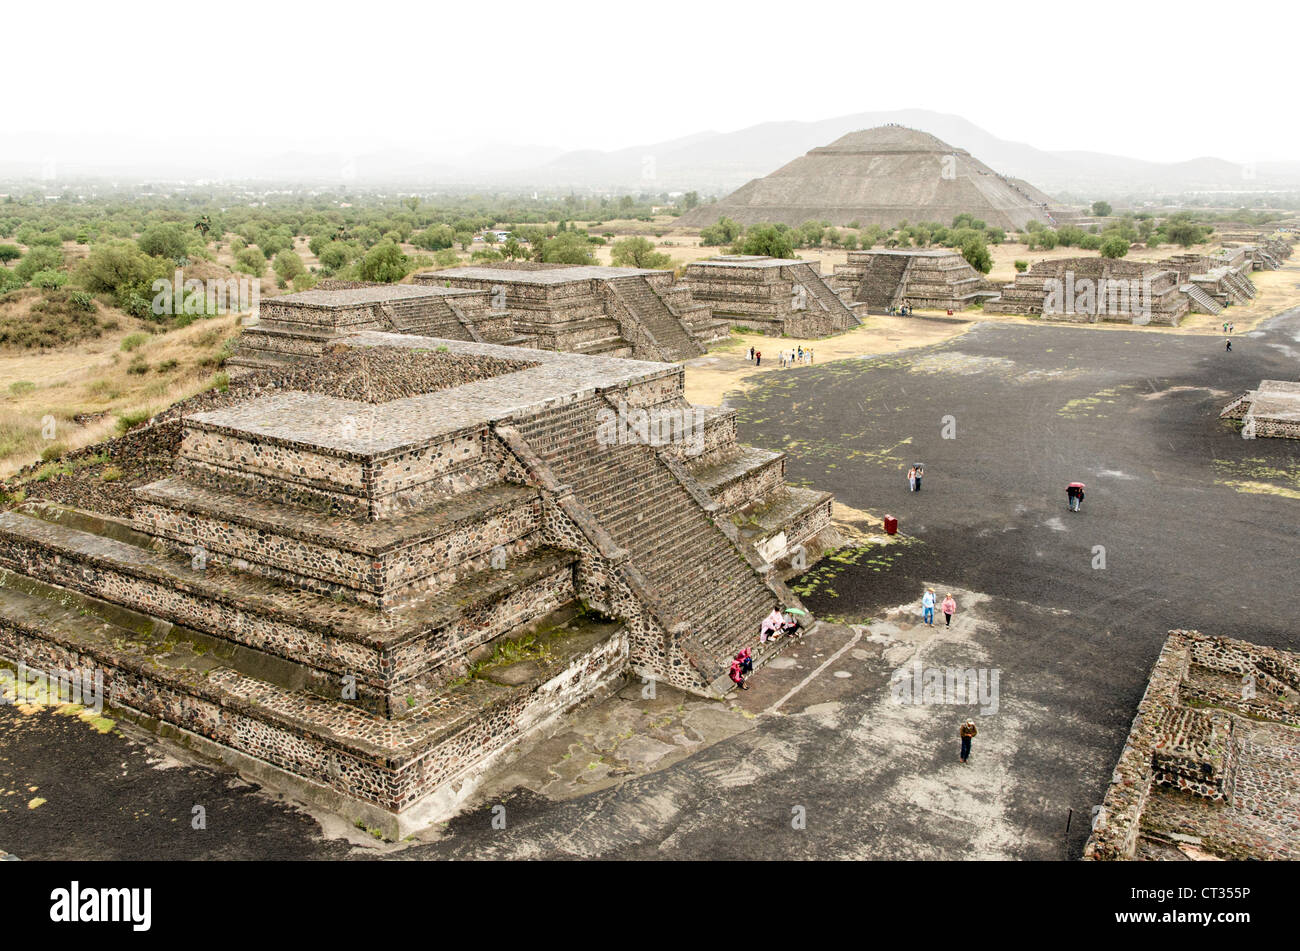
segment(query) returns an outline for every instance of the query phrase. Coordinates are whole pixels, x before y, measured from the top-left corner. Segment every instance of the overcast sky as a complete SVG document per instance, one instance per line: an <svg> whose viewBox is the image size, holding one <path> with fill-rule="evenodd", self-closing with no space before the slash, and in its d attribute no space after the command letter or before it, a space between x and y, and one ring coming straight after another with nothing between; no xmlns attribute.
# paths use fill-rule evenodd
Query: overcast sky
<svg viewBox="0 0 1300 951"><path fill-rule="evenodd" d="M197 148L247 155L291 150L361 152L396 146L453 153L502 143L605 150L647 144L707 130L730 131L765 121L822 119L861 111L918 108L958 114L997 136L1043 148L1096 150L1155 160L1179 160L1210 154L1236 161L1300 159L1300 128L1289 104L1300 15L1294 2L1214 3L1139 0L1062 3L1011 0L812 3L572 0L278 4L272 0L182 4L167 2L72 2L8 4L3 15L8 89L0 119L0 157L16 160L48 139L93 155L97 139L148 154Z"/></svg>

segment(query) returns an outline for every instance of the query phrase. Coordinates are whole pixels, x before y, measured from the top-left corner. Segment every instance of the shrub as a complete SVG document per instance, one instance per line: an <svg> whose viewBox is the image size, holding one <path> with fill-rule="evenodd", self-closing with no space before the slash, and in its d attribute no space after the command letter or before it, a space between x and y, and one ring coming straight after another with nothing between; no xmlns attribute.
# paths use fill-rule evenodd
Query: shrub
<svg viewBox="0 0 1300 951"><path fill-rule="evenodd" d="M121 341L120 348L122 352L130 352L135 350L149 341L151 335L144 333L134 333L128 335Z"/></svg>
<svg viewBox="0 0 1300 951"><path fill-rule="evenodd" d="M1100 248L1100 252L1103 257L1113 259L1123 258L1128 252L1130 248L1130 243L1125 239L1118 236L1114 236L1104 241Z"/></svg>
<svg viewBox="0 0 1300 951"><path fill-rule="evenodd" d="M65 272L53 270L43 270L32 275L30 282L31 286L49 290L58 289L67 283L68 277Z"/></svg>
<svg viewBox="0 0 1300 951"><path fill-rule="evenodd" d="M64 264L63 254L58 248L37 246L30 249L19 262L14 269L14 273L23 284L32 280L33 276L40 272L60 269Z"/></svg>
<svg viewBox="0 0 1300 951"><path fill-rule="evenodd" d="M1029 265L1028 261L1017 259L1014 262L1015 271L1023 273L1028 269Z"/></svg>

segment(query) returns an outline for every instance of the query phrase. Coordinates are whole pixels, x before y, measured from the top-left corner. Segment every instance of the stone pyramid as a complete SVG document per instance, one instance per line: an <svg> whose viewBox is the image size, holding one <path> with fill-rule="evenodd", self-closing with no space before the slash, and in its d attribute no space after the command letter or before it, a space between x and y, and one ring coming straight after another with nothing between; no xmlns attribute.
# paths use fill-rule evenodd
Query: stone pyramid
<svg viewBox="0 0 1300 951"><path fill-rule="evenodd" d="M797 226L808 220L826 220L839 227L850 224L892 226L901 221L935 221L948 226L957 214L970 213L992 225L1018 230L1033 218L1050 225L1062 216L1043 193L1020 181L999 174L962 149L955 148L927 133L894 124L850 133L826 146L815 148L762 179L755 179L716 203L698 208L678 220L682 225L704 227L725 215L744 225L765 221Z"/></svg>

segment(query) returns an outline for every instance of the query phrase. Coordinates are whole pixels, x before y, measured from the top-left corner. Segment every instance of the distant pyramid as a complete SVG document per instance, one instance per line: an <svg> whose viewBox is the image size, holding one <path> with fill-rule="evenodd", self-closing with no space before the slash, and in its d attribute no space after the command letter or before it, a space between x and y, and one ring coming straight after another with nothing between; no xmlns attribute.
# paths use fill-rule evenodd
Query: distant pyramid
<svg viewBox="0 0 1300 951"><path fill-rule="evenodd" d="M808 220L825 220L839 226L850 224L892 226L905 219L910 223L928 220L949 226L956 215L967 212L991 225L1020 231L1030 219L1055 225L1062 214L1046 195L1026 183L999 174L962 149L955 148L927 133L894 124L850 133L823 147L815 148L765 177L751 181L715 204L699 207L678 219L681 225L703 227L726 215L743 225L767 221L797 226Z"/></svg>

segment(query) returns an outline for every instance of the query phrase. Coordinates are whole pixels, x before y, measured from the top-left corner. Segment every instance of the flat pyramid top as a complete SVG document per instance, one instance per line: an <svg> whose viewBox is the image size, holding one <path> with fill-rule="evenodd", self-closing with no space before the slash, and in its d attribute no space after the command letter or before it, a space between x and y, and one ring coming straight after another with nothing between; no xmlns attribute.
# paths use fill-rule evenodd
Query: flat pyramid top
<svg viewBox="0 0 1300 951"><path fill-rule="evenodd" d="M913 152L917 151L949 154L964 151L956 149L929 133L901 126L889 125L851 132L815 151Z"/></svg>

